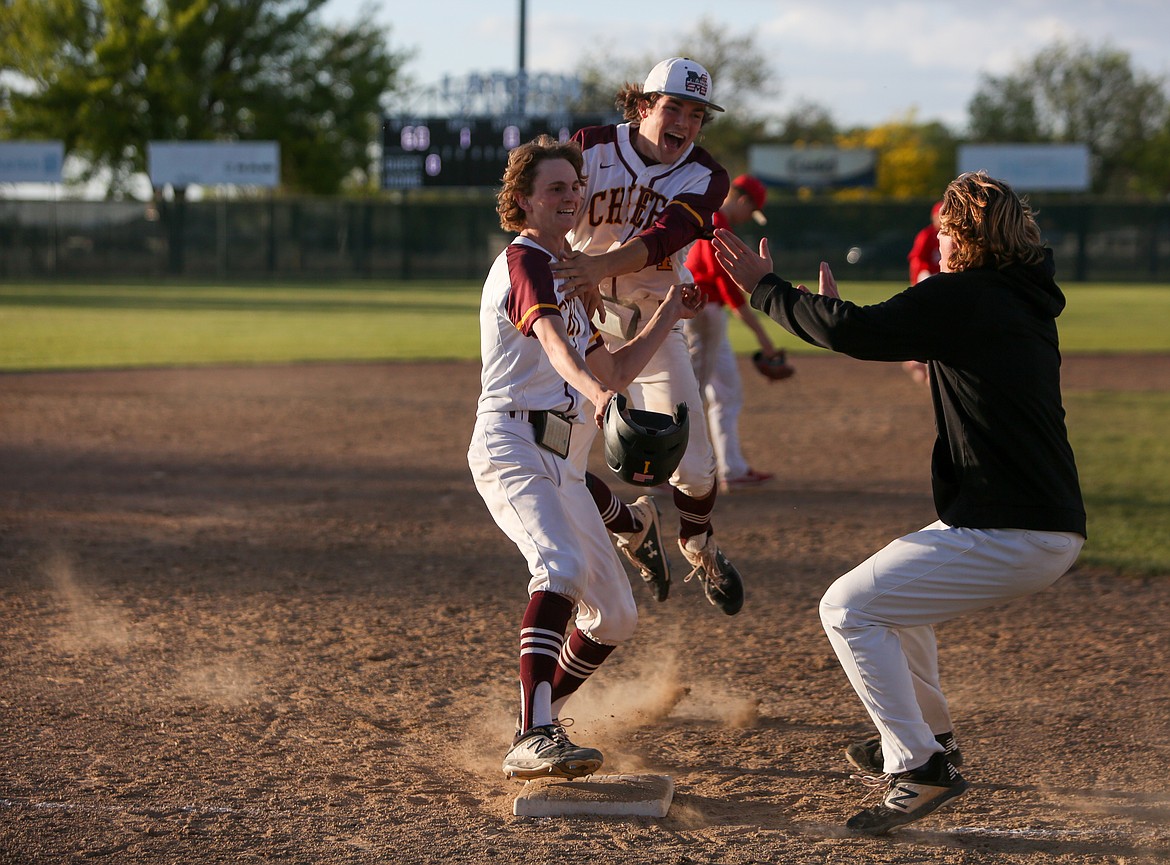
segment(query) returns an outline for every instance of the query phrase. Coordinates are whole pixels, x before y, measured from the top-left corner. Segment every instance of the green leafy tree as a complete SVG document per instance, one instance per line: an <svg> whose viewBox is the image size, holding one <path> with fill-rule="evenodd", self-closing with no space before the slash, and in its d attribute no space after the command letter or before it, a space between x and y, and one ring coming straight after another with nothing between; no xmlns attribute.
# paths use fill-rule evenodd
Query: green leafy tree
<svg viewBox="0 0 1170 865"><path fill-rule="evenodd" d="M994 143L1034 143L1042 141L1049 133L1042 128L1034 88L1027 82L1010 76L999 78L983 75L979 88L968 106L970 133L975 141Z"/></svg>
<svg viewBox="0 0 1170 865"><path fill-rule="evenodd" d="M84 180L108 174L111 195L123 193L133 176L146 170L146 142L153 140L277 140L281 147L282 183L286 189L324 194L337 192L346 181L368 186L374 167L370 146L379 136L382 97L397 86L399 70L409 55L390 51L386 32L370 23L370 13L349 29L322 25L317 14L327 0L2 0L0 16L0 138L61 138L68 153L86 165Z"/></svg>
<svg viewBox="0 0 1170 865"><path fill-rule="evenodd" d="M1164 80L1133 70L1129 54L1109 47L1093 49L1084 45L1059 42L1043 50L1014 73L1001 77L984 76L968 107L970 138L982 142L1043 142L1086 143L1093 158L1093 190L1100 193L1165 192L1167 188L1146 171L1157 164L1148 147L1166 125L1168 106Z"/></svg>
<svg viewBox="0 0 1170 865"><path fill-rule="evenodd" d="M831 145L835 143L838 133L838 129L829 110L825 107L807 100L801 100L789 112L778 119L778 133L770 139L773 143L799 145Z"/></svg>
<svg viewBox="0 0 1170 865"><path fill-rule="evenodd" d="M840 135L836 141L839 147L863 147L875 150L878 158L877 183L873 190L845 190L837 195L843 198L872 197L908 198L919 197L939 197L954 175L956 143L948 128L937 122L918 124L915 111L911 111L905 117L870 129L859 129Z"/></svg>
<svg viewBox="0 0 1170 865"><path fill-rule="evenodd" d="M1153 196L1165 196L1170 189L1170 112L1168 112L1161 128L1150 139L1145 142L1135 167L1140 180L1138 190Z"/></svg>

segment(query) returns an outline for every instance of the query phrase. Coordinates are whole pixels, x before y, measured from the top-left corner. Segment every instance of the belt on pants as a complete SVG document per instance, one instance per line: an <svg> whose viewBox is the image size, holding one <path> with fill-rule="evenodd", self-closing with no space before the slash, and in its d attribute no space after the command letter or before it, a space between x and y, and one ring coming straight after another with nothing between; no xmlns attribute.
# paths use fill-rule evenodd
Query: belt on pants
<svg viewBox="0 0 1170 865"><path fill-rule="evenodd" d="M528 421L534 428L536 444L564 459L568 457L572 428L572 421L562 413L550 410L513 410L508 412L510 417Z"/></svg>
<svg viewBox="0 0 1170 865"><path fill-rule="evenodd" d="M527 420L535 426L541 426L550 412L549 410L511 410L506 413L511 418L516 419Z"/></svg>

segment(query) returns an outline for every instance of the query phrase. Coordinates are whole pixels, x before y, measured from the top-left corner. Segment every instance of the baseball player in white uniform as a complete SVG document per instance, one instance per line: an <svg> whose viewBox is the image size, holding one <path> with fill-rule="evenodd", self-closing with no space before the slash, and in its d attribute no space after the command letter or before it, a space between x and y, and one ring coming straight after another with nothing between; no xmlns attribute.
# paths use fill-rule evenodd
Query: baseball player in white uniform
<svg viewBox="0 0 1170 865"><path fill-rule="evenodd" d="M520 630L520 707L517 734L502 766L506 775L527 778L550 774L571 777L592 773L603 763L600 751L571 743L559 718L564 703L634 629L638 615L629 582L584 479L590 447L609 400L633 378L677 325L701 306L701 293L692 286L674 286L637 337L612 352L605 347L582 302L568 298L549 266L565 248L565 234L574 223L582 202L582 165L579 147L544 136L512 150L498 202L502 228L520 233L494 262L485 283L481 303L482 388L468 460L477 488L497 524L522 552L529 566L528 600Z"/></svg>
<svg viewBox="0 0 1170 865"><path fill-rule="evenodd" d="M567 239L575 252L553 265L554 272L595 312L603 296L637 307L643 321L654 312L672 284L692 281L684 263L688 245L712 229L712 216L722 204L730 186L727 172L694 141L713 111L724 110L712 101L712 81L706 69L691 59L675 57L656 64L641 87L628 83L618 95L627 123L581 129L572 137L583 149L587 181L584 204ZM709 600L728 614L735 614L743 605L743 580L714 541L711 516L718 490L715 458L705 423L692 423L685 457L670 481L680 516L679 548L700 581ZM635 408L670 414L678 403L686 403L694 411L702 411L702 398L681 324L668 338L627 390ZM624 344L625 337L605 332L605 343L613 350ZM617 318L615 305L597 320Z"/></svg>

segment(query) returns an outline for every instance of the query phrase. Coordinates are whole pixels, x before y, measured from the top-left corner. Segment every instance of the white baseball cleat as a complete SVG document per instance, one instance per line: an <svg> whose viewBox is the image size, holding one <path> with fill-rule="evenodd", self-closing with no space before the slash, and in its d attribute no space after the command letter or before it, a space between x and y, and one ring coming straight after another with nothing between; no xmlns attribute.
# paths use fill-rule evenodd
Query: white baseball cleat
<svg viewBox="0 0 1170 865"><path fill-rule="evenodd" d="M757 487L767 483L774 478L774 474L759 471L749 468L746 473L737 477L720 479L720 491L726 493Z"/></svg>
<svg viewBox="0 0 1170 865"><path fill-rule="evenodd" d="M549 725L534 727L516 738L503 763L503 771L508 777L526 779L548 776L574 778L592 774L602 765L603 759L601 752L596 749L577 746L570 741L563 727L556 723Z"/></svg>

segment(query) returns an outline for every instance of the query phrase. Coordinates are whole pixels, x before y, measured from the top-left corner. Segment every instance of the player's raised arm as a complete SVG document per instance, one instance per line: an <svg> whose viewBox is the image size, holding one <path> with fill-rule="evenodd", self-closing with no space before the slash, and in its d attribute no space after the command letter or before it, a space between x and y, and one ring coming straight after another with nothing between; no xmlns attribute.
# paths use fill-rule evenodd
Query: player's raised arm
<svg viewBox="0 0 1170 865"><path fill-rule="evenodd" d="M632 339L613 351L603 346L591 351L587 357L588 366L613 391L624 391L638 375L662 345L674 326L679 320L692 318L704 306L704 295L694 284L676 285L671 286L665 299L639 333Z"/></svg>
<svg viewBox="0 0 1170 865"><path fill-rule="evenodd" d="M538 319L533 325L533 330L553 367L562 378L593 404L595 424L601 428L605 407L617 390L608 387L596 376L587 363L569 341L563 319L557 316L546 316Z"/></svg>
<svg viewBox="0 0 1170 865"><path fill-rule="evenodd" d="M580 298L589 314L599 313L601 321L605 321L605 312L601 297L600 284L609 277L637 272L646 266L648 252L645 243L638 237L634 237L620 247L600 255L591 255L580 251L567 253L562 259L551 264L554 275L563 280L569 299Z"/></svg>
<svg viewBox="0 0 1170 865"><path fill-rule="evenodd" d="M634 237L619 247L604 253L593 255L578 251L570 253L551 265L555 275L564 280L571 297L581 296L590 289L595 289L608 277L637 272L648 264L648 249L641 237Z"/></svg>

